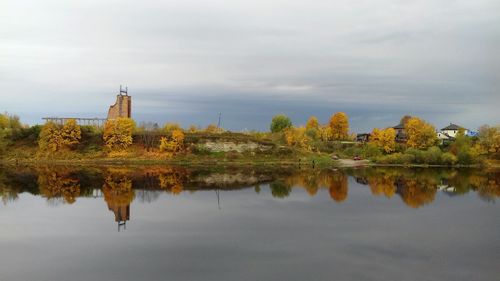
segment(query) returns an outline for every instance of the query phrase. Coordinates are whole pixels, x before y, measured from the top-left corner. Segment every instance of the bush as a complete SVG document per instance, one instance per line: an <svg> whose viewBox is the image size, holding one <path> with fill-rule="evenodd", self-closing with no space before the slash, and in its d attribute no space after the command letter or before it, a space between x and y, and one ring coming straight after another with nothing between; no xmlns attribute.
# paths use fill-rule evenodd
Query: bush
<svg viewBox="0 0 500 281"><path fill-rule="evenodd" d="M471 154L467 151L459 151L457 155L457 163L462 165L466 165L471 164L473 163L473 159Z"/></svg>
<svg viewBox="0 0 500 281"><path fill-rule="evenodd" d="M374 158L382 155L382 151L375 145L373 144L367 144L367 145L363 147L361 156L362 155L365 158Z"/></svg>
<svg viewBox="0 0 500 281"><path fill-rule="evenodd" d="M440 164L441 162L442 151L437 147L432 147L422 153L423 160L422 158L423 163L428 164Z"/></svg>

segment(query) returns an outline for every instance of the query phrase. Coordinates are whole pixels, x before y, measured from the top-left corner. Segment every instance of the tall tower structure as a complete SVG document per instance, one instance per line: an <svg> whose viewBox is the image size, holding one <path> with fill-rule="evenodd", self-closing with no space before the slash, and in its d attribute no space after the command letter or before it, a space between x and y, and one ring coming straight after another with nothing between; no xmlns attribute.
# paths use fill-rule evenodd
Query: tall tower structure
<svg viewBox="0 0 500 281"><path fill-rule="evenodd" d="M110 106L107 119L110 120L110 119L123 118L131 118L131 96L128 95L128 87L125 87L124 90L120 84L120 91L117 97L116 101L114 105Z"/></svg>

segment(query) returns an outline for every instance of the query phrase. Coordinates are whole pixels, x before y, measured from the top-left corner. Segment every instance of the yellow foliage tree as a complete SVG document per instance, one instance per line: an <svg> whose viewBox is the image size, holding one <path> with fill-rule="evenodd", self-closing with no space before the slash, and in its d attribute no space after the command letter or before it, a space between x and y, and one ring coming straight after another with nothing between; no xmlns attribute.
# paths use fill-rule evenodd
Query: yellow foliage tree
<svg viewBox="0 0 500 281"><path fill-rule="evenodd" d="M437 140L437 136L434 127L430 124L417 117L412 117L407 121L405 125L405 129L407 136L407 145L410 147L420 149L425 149L432 146L436 144Z"/></svg>
<svg viewBox="0 0 500 281"><path fill-rule="evenodd" d="M74 119L69 119L64 125L61 130L61 135L65 146L69 146L73 145L78 144L81 138L81 129Z"/></svg>
<svg viewBox="0 0 500 281"><path fill-rule="evenodd" d="M381 129L375 128L374 128L370 136L370 143L371 143L382 149L387 153L391 153L395 150L396 144L395 140L396 134L395 130L392 128L388 128L380 130Z"/></svg>
<svg viewBox="0 0 500 281"><path fill-rule="evenodd" d="M107 147L111 150L115 151L119 150L123 150L130 146L133 143L133 139L132 135L135 129L135 123L132 119L128 118L118 118L116 119L108 120L105 124L104 128L103 139Z"/></svg>
<svg viewBox="0 0 500 281"><path fill-rule="evenodd" d="M53 122L47 122L42 128L39 139L39 146L41 150L47 150L55 152L60 150L64 148L69 148L73 145L78 144L81 138L81 130L79 125L77 125L75 120L71 119L66 122L62 127L57 125Z"/></svg>
<svg viewBox="0 0 500 281"><path fill-rule="evenodd" d="M331 126L321 126L319 129L319 134L322 141L328 141L332 139L333 138L332 131L330 127Z"/></svg>
<svg viewBox="0 0 500 281"><path fill-rule="evenodd" d="M308 120L306 125L306 129L319 129L319 124L318 120L315 116L311 116Z"/></svg>
<svg viewBox="0 0 500 281"><path fill-rule="evenodd" d="M307 150L311 150L311 148L309 144L311 140L310 139L306 134L306 129L303 127L300 127L296 128L291 128L285 129L284 134L287 145L292 146L296 146Z"/></svg>
<svg viewBox="0 0 500 281"><path fill-rule="evenodd" d="M182 130L181 126L177 123L166 123L163 129L164 132L169 134L173 132L175 130Z"/></svg>
<svg viewBox="0 0 500 281"><path fill-rule="evenodd" d="M483 154L489 154L498 158L500 158L500 126L496 127L492 127L486 125L479 127L479 135L478 150Z"/></svg>
<svg viewBox="0 0 500 281"><path fill-rule="evenodd" d="M173 130L170 139L166 137L162 137L160 140L160 144L159 148L161 152L173 152L173 153L181 151L184 149L184 142L185 136L183 132L183 131L176 129L178 130Z"/></svg>
<svg viewBox="0 0 500 281"><path fill-rule="evenodd" d="M349 135L348 133L349 129L349 125L348 118L347 114L343 112L338 112L331 116L329 123L329 127L331 128L332 139L335 140L344 140L348 139Z"/></svg>

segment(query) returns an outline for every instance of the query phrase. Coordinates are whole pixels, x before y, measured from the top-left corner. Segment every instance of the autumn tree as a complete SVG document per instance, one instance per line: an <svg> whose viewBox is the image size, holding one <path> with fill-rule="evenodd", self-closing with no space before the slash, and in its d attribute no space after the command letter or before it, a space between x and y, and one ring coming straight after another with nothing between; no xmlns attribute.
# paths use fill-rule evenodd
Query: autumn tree
<svg viewBox="0 0 500 281"><path fill-rule="evenodd" d="M64 149L72 148L76 144L78 144L81 138L81 129L74 119L69 119L62 127L50 121L45 124L42 128L40 133L39 142L39 148L42 150L55 152Z"/></svg>
<svg viewBox="0 0 500 281"><path fill-rule="evenodd" d="M319 138L321 138L321 133L319 129L319 124L318 120L315 116L311 116L308 120L306 126L306 135L315 140Z"/></svg>
<svg viewBox="0 0 500 281"><path fill-rule="evenodd" d="M411 117L407 122L405 126L405 130L407 135L407 145L412 148L425 149L434 145L437 141L437 137L435 129L432 125L417 117Z"/></svg>
<svg viewBox="0 0 500 281"><path fill-rule="evenodd" d="M175 130L183 130L181 126L177 123L166 123L164 127L163 128L163 132L169 134L170 134Z"/></svg>
<svg viewBox="0 0 500 281"><path fill-rule="evenodd" d="M307 150L311 150L310 143L311 139L310 138L306 133L306 129L304 127L292 128L285 129L284 134L286 143L290 146L296 146Z"/></svg>
<svg viewBox="0 0 500 281"><path fill-rule="evenodd" d="M78 144L81 138L81 129L74 119L69 119L64 125L61 129L61 133L64 145L68 147L73 145Z"/></svg>
<svg viewBox="0 0 500 281"><path fill-rule="evenodd" d="M184 148L184 142L185 136L183 132L183 131L176 129L178 130L173 130L171 136L169 137L162 137L160 140L160 145L159 147L160 151L165 152L170 152L175 153L183 150Z"/></svg>
<svg viewBox="0 0 500 281"><path fill-rule="evenodd" d="M374 128L370 136L370 142L383 150L387 153L391 153L395 150L396 144L395 140L396 134L395 130L392 128L388 128L380 130L381 129L375 128Z"/></svg>
<svg viewBox="0 0 500 281"><path fill-rule="evenodd" d="M290 128L292 127L292 123L291 119L287 116L283 114L278 114L280 115L275 115L272 119L270 127L271 132L275 133L284 131L285 129Z"/></svg>
<svg viewBox="0 0 500 281"><path fill-rule="evenodd" d="M491 127L487 125L482 125L479 129L478 145L482 154L487 154L492 156L495 158L500 159L500 126L496 127Z"/></svg>
<svg viewBox="0 0 500 281"><path fill-rule="evenodd" d="M329 123L329 127L331 128L332 139L335 140L344 140L348 139L349 135L348 133L349 129L349 123L347 114L343 112L338 112L331 116Z"/></svg>
<svg viewBox="0 0 500 281"><path fill-rule="evenodd" d="M315 116L311 116L308 120L306 125L306 129L319 129L319 124L318 120Z"/></svg>
<svg viewBox="0 0 500 281"><path fill-rule="evenodd" d="M132 119L128 118L118 118L116 119L111 119L106 122L104 128L103 139L106 145L109 149L114 151L123 150L130 146L133 142L133 138L132 135L135 129L135 123Z"/></svg>
<svg viewBox="0 0 500 281"><path fill-rule="evenodd" d="M12 138L18 134L21 130L23 126L20 121L18 116L14 115L10 115L7 113L3 114L0 114L0 154L4 151L11 142Z"/></svg>

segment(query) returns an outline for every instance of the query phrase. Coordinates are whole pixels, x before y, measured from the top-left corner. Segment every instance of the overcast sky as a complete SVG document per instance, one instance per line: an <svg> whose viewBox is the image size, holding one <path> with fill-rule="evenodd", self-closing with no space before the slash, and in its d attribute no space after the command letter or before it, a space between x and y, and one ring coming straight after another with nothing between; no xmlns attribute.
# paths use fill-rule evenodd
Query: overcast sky
<svg viewBox="0 0 500 281"><path fill-rule="evenodd" d="M322 123L335 111L345 111L350 117L352 131L359 132L397 124L402 114L419 115L440 128L451 122L473 129L484 123L499 124L500 118L500 0L355 1L349 0L305 1L258 0L248 1L229 0L219 1L138 1L0 0L0 110L18 114L26 123L40 123L43 116L81 117L105 117L109 106L114 102L120 84L128 85L133 101L133 117L138 121L177 121L183 125L216 123L218 112L222 112L223 127L238 131L244 129L267 129L272 116L281 112L291 116L294 124L304 124L310 115L317 115Z"/></svg>

